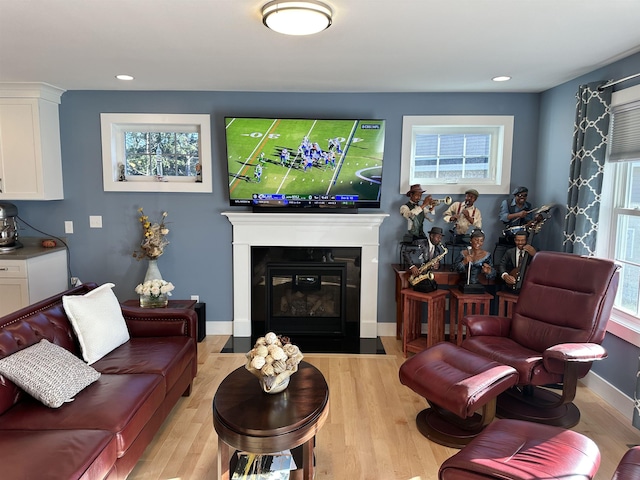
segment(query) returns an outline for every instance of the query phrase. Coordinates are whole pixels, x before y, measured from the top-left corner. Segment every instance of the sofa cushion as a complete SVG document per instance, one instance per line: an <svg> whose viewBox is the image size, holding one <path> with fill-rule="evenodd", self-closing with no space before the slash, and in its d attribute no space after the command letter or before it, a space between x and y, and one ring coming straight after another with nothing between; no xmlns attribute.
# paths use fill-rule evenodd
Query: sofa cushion
<svg viewBox="0 0 640 480"><path fill-rule="evenodd" d="M2 477L8 479L36 479L40 480L77 479L98 479L106 478L117 458L115 436L110 432L102 430L73 430L23 431L17 430L0 436L0 465L2 465Z"/></svg>
<svg viewBox="0 0 640 480"><path fill-rule="evenodd" d="M5 376L25 391L48 407L57 408L69 400L86 387L97 380L101 374L65 349L42 339L40 342L12 354L0 360L0 374Z"/></svg>
<svg viewBox="0 0 640 480"><path fill-rule="evenodd" d="M163 403L166 393L162 376L153 374L110 375L103 374L98 380L78 394L73 402L64 404L58 410L52 410L29 398L25 399L0 416L0 430L62 430L91 429L108 430L116 435L118 458L124 454Z"/></svg>
<svg viewBox="0 0 640 480"><path fill-rule="evenodd" d="M66 295L62 297L63 305L78 338L83 356L87 363L92 364L114 349L129 340L130 336L118 301L112 290L114 283L107 283L83 295Z"/></svg>
<svg viewBox="0 0 640 480"><path fill-rule="evenodd" d="M92 365L96 370L106 374L125 374L154 373L162 375L165 379L167 392L171 389L184 373L185 369L191 367L191 363L195 361L195 342L191 338L184 336L180 337L134 337Z"/></svg>

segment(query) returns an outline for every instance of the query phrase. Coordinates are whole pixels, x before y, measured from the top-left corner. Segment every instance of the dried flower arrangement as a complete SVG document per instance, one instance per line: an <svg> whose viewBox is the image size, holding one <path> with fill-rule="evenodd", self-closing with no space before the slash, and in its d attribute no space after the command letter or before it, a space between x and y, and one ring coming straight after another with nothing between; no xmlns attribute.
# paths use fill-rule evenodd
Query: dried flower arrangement
<svg viewBox="0 0 640 480"><path fill-rule="evenodd" d="M270 393L283 390L288 385L289 377L298 370L298 365L303 358L302 354L297 346L290 343L289 337L279 336L272 332L269 332L263 337L258 338L253 349L246 354L247 360L245 368L261 380L265 392Z"/></svg>
<svg viewBox="0 0 640 480"><path fill-rule="evenodd" d="M156 223L151 223L145 214L142 207L138 208L139 220L143 229L143 237L140 246L140 250L135 250L132 256L138 260L145 258L155 260L164 253L164 247L170 243L166 238L169 231L165 224L165 219L168 215L167 211L162 213L161 221Z"/></svg>

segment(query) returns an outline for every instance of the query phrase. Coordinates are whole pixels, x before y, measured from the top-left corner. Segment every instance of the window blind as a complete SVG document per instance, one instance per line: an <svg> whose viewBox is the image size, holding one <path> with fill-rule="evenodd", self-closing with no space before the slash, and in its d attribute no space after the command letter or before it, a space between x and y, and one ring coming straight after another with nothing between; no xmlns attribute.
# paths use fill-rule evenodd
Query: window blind
<svg viewBox="0 0 640 480"><path fill-rule="evenodd" d="M640 160L640 102L635 102L619 107L613 107L610 130L610 147L608 160L612 162L631 161Z"/></svg>

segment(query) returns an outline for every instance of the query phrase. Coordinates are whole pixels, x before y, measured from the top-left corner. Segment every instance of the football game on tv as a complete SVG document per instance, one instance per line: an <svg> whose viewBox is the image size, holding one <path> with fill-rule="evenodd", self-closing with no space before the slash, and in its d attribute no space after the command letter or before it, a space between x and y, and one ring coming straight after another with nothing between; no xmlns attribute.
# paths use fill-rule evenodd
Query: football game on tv
<svg viewBox="0 0 640 480"><path fill-rule="evenodd" d="M225 133L228 164L230 205L235 206L269 207L358 208L379 208L380 204L385 127L385 120L337 119L294 119L225 117Z"/></svg>

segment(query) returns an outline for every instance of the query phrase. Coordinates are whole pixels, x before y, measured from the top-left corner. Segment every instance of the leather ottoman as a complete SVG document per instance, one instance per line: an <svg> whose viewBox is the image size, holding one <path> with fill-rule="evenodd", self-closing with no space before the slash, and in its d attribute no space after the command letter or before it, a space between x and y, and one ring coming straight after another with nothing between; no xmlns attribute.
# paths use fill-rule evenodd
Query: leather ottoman
<svg viewBox="0 0 640 480"><path fill-rule="evenodd" d="M440 444L456 448L461 448L482 431L495 417L496 398L501 393L517 383L518 375L514 368L493 361L447 342L442 342L419 353L404 362L400 369L399 376L401 382L426 399L431 407L420 412L416 418L418 429L424 436ZM476 413L479 409L483 413Z"/></svg>
<svg viewBox="0 0 640 480"><path fill-rule="evenodd" d="M495 421L458 453L446 460L439 469L439 480L478 480L499 479L522 480L540 479L551 480L590 480L594 478L600 463L600 452L595 443L587 437L576 432L558 427L518 420L501 419ZM631 476L624 479L638 478Z"/></svg>

